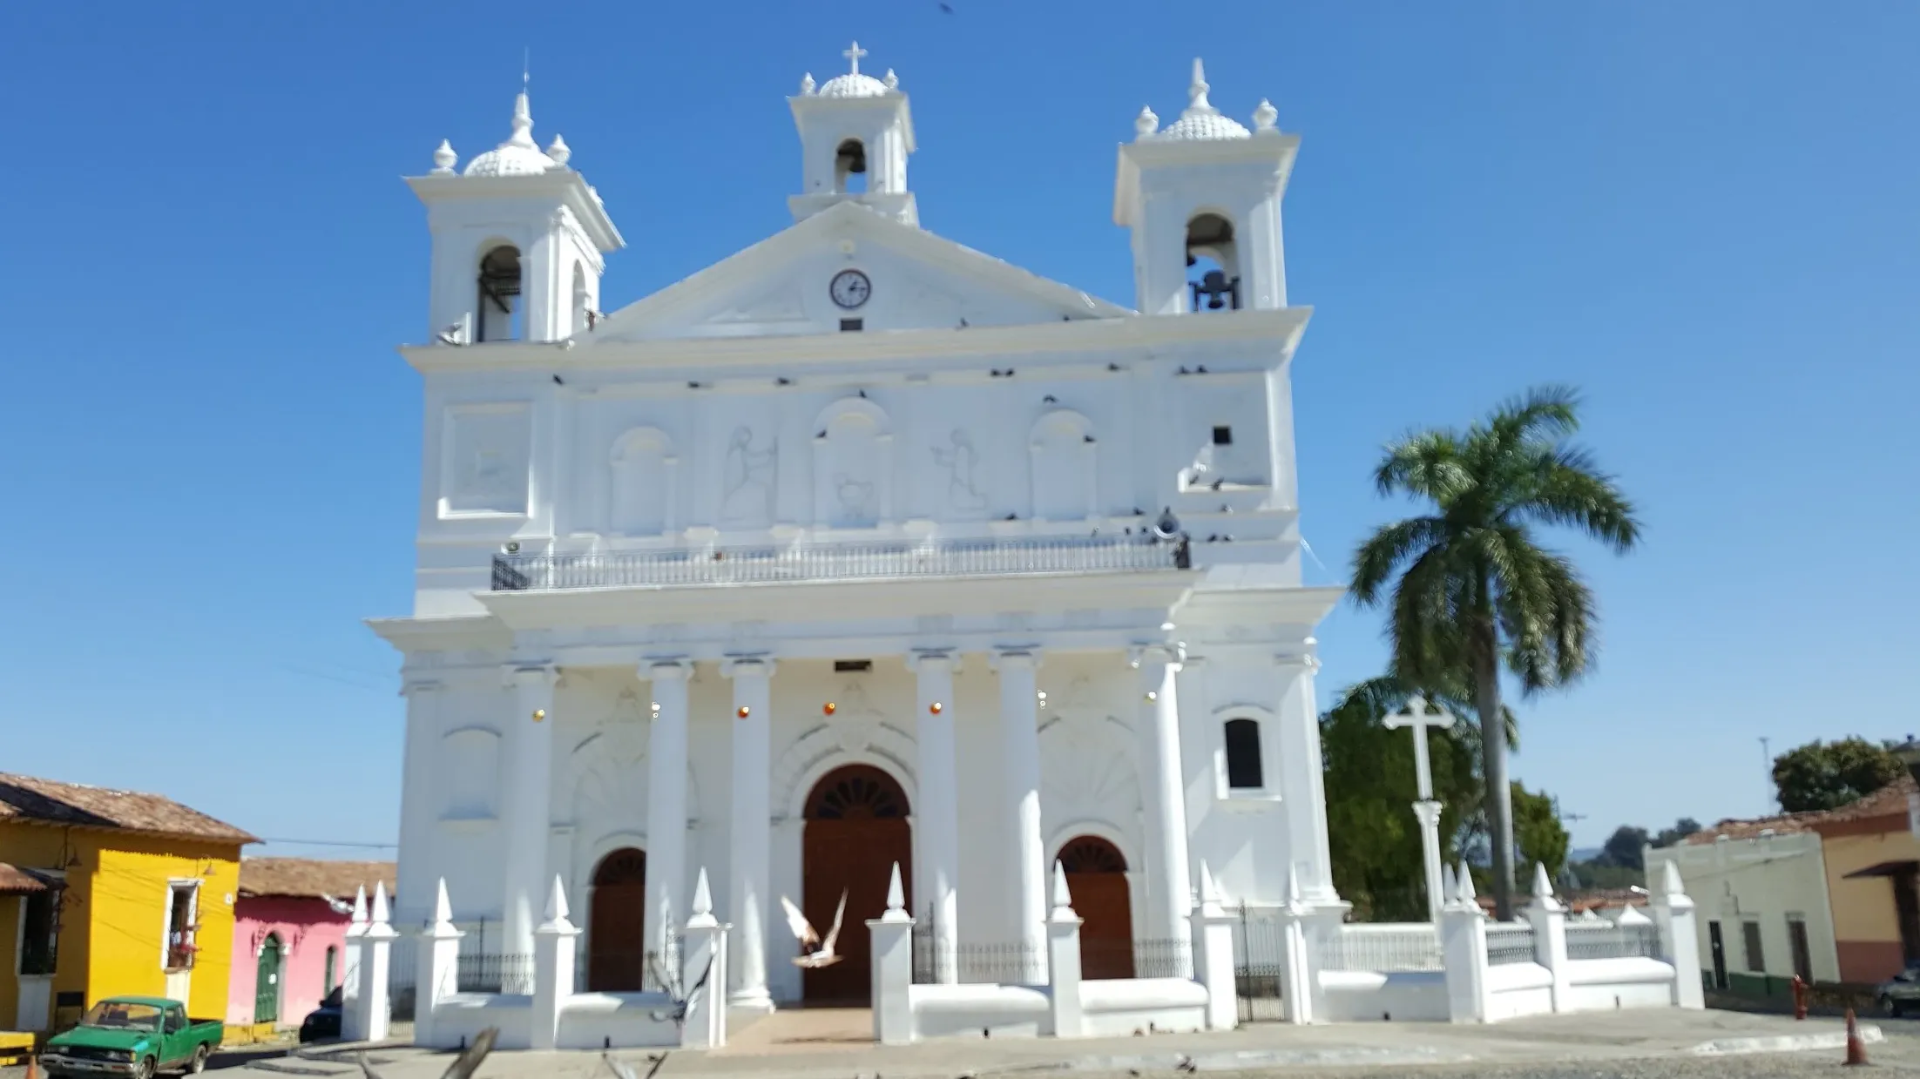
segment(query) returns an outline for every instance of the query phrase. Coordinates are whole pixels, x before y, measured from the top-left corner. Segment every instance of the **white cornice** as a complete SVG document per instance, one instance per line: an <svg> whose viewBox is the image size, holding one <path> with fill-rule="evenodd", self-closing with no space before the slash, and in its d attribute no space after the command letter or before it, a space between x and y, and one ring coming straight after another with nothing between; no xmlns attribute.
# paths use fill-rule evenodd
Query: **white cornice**
<svg viewBox="0 0 1920 1079"><path fill-rule="evenodd" d="M422 202L429 205L442 201L479 201L536 197L551 197L570 208L596 247L604 254L624 248L624 240L612 221L597 193L578 172L568 169L556 169L540 175L477 177L454 175L428 175L403 178Z"/></svg>
<svg viewBox="0 0 1920 1079"><path fill-rule="evenodd" d="M411 366L423 373L469 371L577 371L697 367L710 374L716 368L818 362L857 367L912 360L1057 353L1061 354L1232 341L1266 341L1276 344L1284 359L1291 356L1311 315L1310 306L1281 309L1067 321L1015 326L812 334L790 336L702 338L586 343L496 343L470 346L404 345L398 350Z"/></svg>
<svg viewBox="0 0 1920 1079"><path fill-rule="evenodd" d="M366 624L379 636L401 652L504 649L512 647L512 635L497 618L489 616L367 619Z"/></svg>

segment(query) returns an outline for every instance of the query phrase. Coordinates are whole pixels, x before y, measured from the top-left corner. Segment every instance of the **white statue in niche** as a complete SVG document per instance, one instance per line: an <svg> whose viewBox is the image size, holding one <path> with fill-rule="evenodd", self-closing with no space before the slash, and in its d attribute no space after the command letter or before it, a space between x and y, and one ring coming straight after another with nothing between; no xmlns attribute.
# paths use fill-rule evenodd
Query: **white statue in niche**
<svg viewBox="0 0 1920 1079"><path fill-rule="evenodd" d="M976 484L978 453L966 431L956 428L950 434L951 450L935 446L931 451L936 464L949 472L949 502L955 511L972 512L984 509L987 503L986 495L979 490Z"/></svg>
<svg viewBox="0 0 1920 1079"><path fill-rule="evenodd" d="M857 479L844 473L837 473L833 481L843 520L850 523L870 521L874 516L871 506L875 484L871 481Z"/></svg>
<svg viewBox="0 0 1920 1079"><path fill-rule="evenodd" d="M753 432L748 426L739 426L733 433L725 456L722 519L730 522L765 523L771 519L777 459L777 442L765 450L757 451L752 448Z"/></svg>

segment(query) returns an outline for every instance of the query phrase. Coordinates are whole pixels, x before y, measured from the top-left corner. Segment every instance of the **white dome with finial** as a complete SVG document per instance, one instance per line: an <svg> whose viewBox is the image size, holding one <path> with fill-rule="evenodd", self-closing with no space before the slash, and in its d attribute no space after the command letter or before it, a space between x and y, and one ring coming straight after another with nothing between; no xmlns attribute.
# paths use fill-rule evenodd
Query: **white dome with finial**
<svg viewBox="0 0 1920 1079"><path fill-rule="evenodd" d="M817 96L837 98L860 98L885 96L897 83L898 79L888 72L890 83L859 72L859 58L868 54L868 50L861 49L856 41L842 54L850 59L850 72L831 78L819 87Z"/></svg>
<svg viewBox="0 0 1920 1079"><path fill-rule="evenodd" d="M542 152L532 138L532 124L528 95L524 90L516 97L512 135L494 149L473 157L461 174L470 177L483 177L537 175L559 167L553 158Z"/></svg>
<svg viewBox="0 0 1920 1079"><path fill-rule="evenodd" d="M1209 84L1205 81L1202 61L1196 57L1193 64L1193 78L1189 88L1189 104L1178 120L1150 137L1165 141L1240 139L1251 138L1251 133L1246 127L1219 112L1207 99Z"/></svg>

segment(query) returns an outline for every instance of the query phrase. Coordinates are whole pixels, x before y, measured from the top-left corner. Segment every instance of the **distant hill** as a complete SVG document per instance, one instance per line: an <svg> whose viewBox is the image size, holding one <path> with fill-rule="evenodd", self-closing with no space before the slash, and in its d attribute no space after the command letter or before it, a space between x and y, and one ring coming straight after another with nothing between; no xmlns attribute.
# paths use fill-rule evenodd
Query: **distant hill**
<svg viewBox="0 0 1920 1079"><path fill-rule="evenodd" d="M1569 862L1583 862L1590 861L1600 856L1604 852L1604 847L1587 847L1583 848L1571 848L1567 857Z"/></svg>

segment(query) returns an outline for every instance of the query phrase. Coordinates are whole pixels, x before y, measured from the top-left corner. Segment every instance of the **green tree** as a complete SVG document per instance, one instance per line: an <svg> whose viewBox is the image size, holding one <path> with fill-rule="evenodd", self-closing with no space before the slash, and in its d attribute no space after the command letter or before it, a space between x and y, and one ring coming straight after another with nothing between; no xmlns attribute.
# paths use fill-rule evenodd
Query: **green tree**
<svg viewBox="0 0 1920 1079"><path fill-rule="evenodd" d="M1525 865L1541 864L1545 866L1550 880L1557 880L1566 864L1570 844L1570 836L1561 822L1553 799L1544 792L1529 792L1518 782L1513 782L1511 789L1517 843Z"/></svg>
<svg viewBox="0 0 1920 1079"><path fill-rule="evenodd" d="M1466 671L1482 735L1503 716L1501 670L1504 663L1528 694L1572 683L1590 666L1596 619L1594 598L1569 557L1538 545L1534 526L1570 526L1625 553L1640 537L1632 506L1587 452L1566 442L1577 429L1577 397L1571 390L1546 387L1505 405L1463 432L1449 429L1415 433L1389 447L1374 476L1381 494L1403 493L1431 504L1432 512L1384 526L1360 546L1354 558L1353 593L1362 606L1387 605L1394 674L1413 684L1442 684ZM1493 889L1499 918L1512 917L1514 832L1505 738L1480 738L1494 868Z"/></svg>
<svg viewBox="0 0 1920 1079"><path fill-rule="evenodd" d="M1606 841L1598 860L1604 864L1627 868L1637 871L1644 871L1644 849L1649 841L1648 829L1622 824Z"/></svg>
<svg viewBox="0 0 1920 1079"><path fill-rule="evenodd" d="M1830 809L1849 804L1897 780L1906 769L1886 748L1856 737L1828 743L1816 740L1774 758L1772 774L1782 808L1786 813Z"/></svg>

